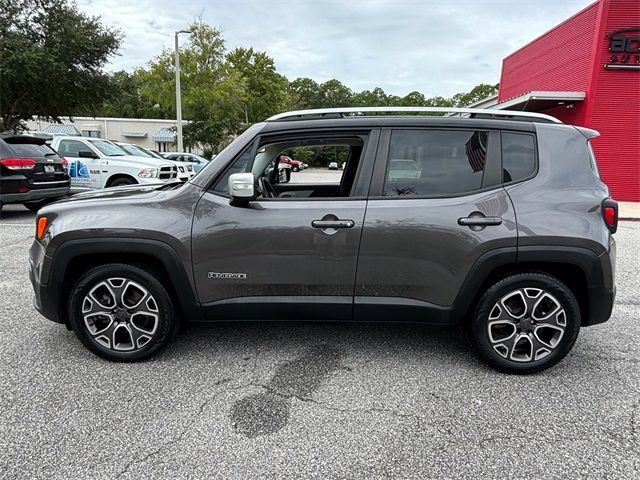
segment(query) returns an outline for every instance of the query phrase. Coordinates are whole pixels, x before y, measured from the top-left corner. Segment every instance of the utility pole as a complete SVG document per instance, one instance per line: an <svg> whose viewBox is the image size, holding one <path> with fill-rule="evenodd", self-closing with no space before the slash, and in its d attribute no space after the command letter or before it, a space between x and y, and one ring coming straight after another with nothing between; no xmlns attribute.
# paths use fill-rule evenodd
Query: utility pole
<svg viewBox="0 0 640 480"><path fill-rule="evenodd" d="M179 50L178 39L179 34L192 32L188 30L175 31L174 40L175 38L175 64L176 86L176 104L177 126L177 151L182 153L183 149L182 122L181 97L180 72Z"/></svg>

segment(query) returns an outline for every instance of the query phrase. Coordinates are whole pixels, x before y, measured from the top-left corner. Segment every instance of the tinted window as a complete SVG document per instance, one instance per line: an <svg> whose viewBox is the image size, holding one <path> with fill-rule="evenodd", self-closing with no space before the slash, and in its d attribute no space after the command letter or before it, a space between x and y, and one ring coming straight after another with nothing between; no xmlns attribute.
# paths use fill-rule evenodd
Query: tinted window
<svg viewBox="0 0 640 480"><path fill-rule="evenodd" d="M487 153L488 133L480 131L445 130L409 130L392 132L383 196L438 196L457 195L481 189Z"/></svg>
<svg viewBox="0 0 640 480"><path fill-rule="evenodd" d="M57 156L53 150L49 146L45 144L34 144L18 143L14 143L10 145L12 151L16 156L25 157L30 157Z"/></svg>
<svg viewBox="0 0 640 480"><path fill-rule="evenodd" d="M534 135L509 132L502 132L501 136L502 150L503 174L503 181L506 183L521 180L528 177L534 173L535 169L535 139Z"/></svg>
<svg viewBox="0 0 640 480"><path fill-rule="evenodd" d="M58 150L59 154L63 156L78 157L80 151L87 151L91 152L91 148L79 141L73 140L62 140L59 145Z"/></svg>

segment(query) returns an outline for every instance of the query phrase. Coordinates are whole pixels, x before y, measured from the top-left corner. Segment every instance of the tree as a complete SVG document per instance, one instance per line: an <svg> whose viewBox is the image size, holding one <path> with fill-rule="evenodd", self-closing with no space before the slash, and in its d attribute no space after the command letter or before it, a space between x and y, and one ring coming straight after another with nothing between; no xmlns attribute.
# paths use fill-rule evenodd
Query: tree
<svg viewBox="0 0 640 480"><path fill-rule="evenodd" d="M122 35L117 31L101 24L98 17L91 17L79 12L76 6L66 0L0 0L0 130L19 130L24 128L24 121L35 116L51 121L60 121L60 116L71 116L80 111L96 111L110 94L108 77L102 70L103 65L118 51Z"/></svg>
<svg viewBox="0 0 640 480"><path fill-rule="evenodd" d="M236 75L239 82L238 87L242 92L241 99L244 116L244 122L247 126L265 119L286 109L288 80L276 72L274 60L264 52L257 52L252 48L237 48L226 55L227 69Z"/></svg>
<svg viewBox="0 0 640 480"><path fill-rule="evenodd" d="M486 84L481 84L474 87L469 93L460 93L453 96L451 99L454 107L465 107L485 98L492 95L496 94L498 91L499 84L492 85Z"/></svg>

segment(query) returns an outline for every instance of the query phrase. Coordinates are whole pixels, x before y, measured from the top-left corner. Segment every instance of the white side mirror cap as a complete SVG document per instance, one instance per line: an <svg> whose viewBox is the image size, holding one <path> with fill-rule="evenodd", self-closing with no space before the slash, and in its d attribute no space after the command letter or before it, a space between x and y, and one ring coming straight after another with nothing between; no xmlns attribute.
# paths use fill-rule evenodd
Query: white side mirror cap
<svg viewBox="0 0 640 480"><path fill-rule="evenodd" d="M233 198L246 200L255 198L255 177L253 173L236 173L231 175L230 176L228 182L229 193Z"/></svg>

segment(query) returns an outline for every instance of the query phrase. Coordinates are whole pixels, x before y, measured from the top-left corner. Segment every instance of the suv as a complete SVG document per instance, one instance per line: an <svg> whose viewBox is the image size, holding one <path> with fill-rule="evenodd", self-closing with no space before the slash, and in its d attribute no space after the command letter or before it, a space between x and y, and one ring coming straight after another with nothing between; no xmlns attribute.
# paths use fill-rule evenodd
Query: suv
<svg viewBox="0 0 640 480"><path fill-rule="evenodd" d="M196 173L203 169L210 161L201 156L196 154L188 153L167 152L163 152L161 155L165 158L191 166ZM215 155L212 157L215 158Z"/></svg>
<svg viewBox="0 0 640 480"><path fill-rule="evenodd" d="M92 192L42 208L37 217L36 238L30 250L30 274L36 296L36 308L47 318L71 327L85 347L105 358L118 361L137 361L155 354L174 336L180 320L201 321L290 319L295 320L401 321L464 325L480 355L492 366L504 372L531 373L554 365L570 351L581 327L605 322L610 316L615 295L614 274L617 207L599 176L589 141L597 131L566 125L547 115L495 110L456 109L459 116L387 116L366 114L390 109L358 108L295 112L277 115L246 130L198 175L185 184L134 187L118 192ZM347 159L339 183L280 183L274 166L282 152L303 146L338 152ZM388 162L399 158L416 162L420 176L389 176ZM443 112L436 108L406 108L413 112Z"/></svg>
<svg viewBox="0 0 640 480"><path fill-rule="evenodd" d="M45 143L46 139L41 137L25 135L0 134L0 210L4 204L21 203L30 210L36 211L44 204L66 196L70 188L70 181L67 169L67 161L59 155Z"/></svg>
<svg viewBox="0 0 640 480"><path fill-rule="evenodd" d="M68 160L71 180L71 187L78 190L95 189L137 184L156 184L160 182L167 182L186 181L194 175L184 171L184 167L173 161L135 155L130 155L119 146L110 141L102 139L77 136L55 136L51 141L51 145L57 152Z"/></svg>

